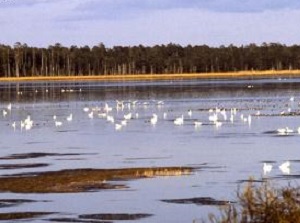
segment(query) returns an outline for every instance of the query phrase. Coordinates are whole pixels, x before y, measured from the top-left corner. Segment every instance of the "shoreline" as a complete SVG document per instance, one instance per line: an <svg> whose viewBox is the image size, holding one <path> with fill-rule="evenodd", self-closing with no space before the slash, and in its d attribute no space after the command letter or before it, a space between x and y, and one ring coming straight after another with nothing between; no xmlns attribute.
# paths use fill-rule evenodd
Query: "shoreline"
<svg viewBox="0 0 300 223"><path fill-rule="evenodd" d="M0 82L24 82L47 81L67 81L65 82L74 81L141 81L161 80L198 79L232 79L251 78L255 79L264 78L268 78L293 77L300 77L300 70L266 70L264 71L249 71L227 72L203 73L194 73L172 74L141 74L119 75L109 75L75 76L46 76L24 77L18 77L20 78L13 77L9 78L5 77L0 77Z"/></svg>

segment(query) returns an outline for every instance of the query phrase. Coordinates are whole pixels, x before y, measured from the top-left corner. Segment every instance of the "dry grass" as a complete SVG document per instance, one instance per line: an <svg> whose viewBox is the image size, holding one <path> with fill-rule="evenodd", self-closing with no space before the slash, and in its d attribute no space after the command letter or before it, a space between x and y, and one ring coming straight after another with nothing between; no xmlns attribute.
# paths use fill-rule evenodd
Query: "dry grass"
<svg viewBox="0 0 300 223"><path fill-rule="evenodd" d="M29 81L83 81L119 81L142 80L163 80L186 79L199 79L234 78L267 78L290 77L300 77L300 70L282 70L278 71L272 70L266 70L264 71L241 71L237 72L203 73L197 73L175 74L145 74L123 75L109 75L79 76L69 76L65 75L57 76L45 76L27 77L23 77L15 78L17 77L5 78L0 78L0 82L6 82Z"/></svg>
<svg viewBox="0 0 300 223"><path fill-rule="evenodd" d="M0 192L27 193L70 193L96 191L103 189L119 189L128 187L124 184L120 184L120 180L124 181L145 178L189 175L193 172L193 168L187 167L152 167L148 168L139 168L105 169L76 169L45 172L20 175L13 175L0 178Z"/></svg>
<svg viewBox="0 0 300 223"><path fill-rule="evenodd" d="M264 182L257 185L252 181L250 180L243 190L238 190L237 197L238 200L236 204L232 204L225 206L221 209L221 216L219 219L213 215L210 216L210 221L216 223L286 223L296 223L300 222L300 188L288 187L276 188L268 182Z"/></svg>

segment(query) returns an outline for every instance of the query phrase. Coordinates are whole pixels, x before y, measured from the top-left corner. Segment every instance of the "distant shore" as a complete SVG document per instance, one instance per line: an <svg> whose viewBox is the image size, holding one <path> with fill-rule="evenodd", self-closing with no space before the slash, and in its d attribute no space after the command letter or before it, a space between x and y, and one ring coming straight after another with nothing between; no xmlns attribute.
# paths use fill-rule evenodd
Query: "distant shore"
<svg viewBox="0 0 300 223"><path fill-rule="evenodd" d="M0 78L0 82L21 82L44 81L119 81L158 80L198 79L236 79L245 78L249 79L268 78L273 79L271 78L292 77L300 77L300 70L266 70L264 71L244 71L234 72L196 73L172 74L147 74L113 75L109 75L75 76L63 76L65 75L57 76L45 76L23 77L8 77L10 78L4 77Z"/></svg>

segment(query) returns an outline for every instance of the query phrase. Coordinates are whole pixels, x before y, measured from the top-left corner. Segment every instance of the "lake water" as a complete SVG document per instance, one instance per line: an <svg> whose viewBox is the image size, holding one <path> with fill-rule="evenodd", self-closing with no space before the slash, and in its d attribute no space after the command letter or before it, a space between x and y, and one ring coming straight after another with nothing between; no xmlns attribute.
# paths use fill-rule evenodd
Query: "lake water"
<svg viewBox="0 0 300 223"><path fill-rule="evenodd" d="M300 79L264 79L260 80L186 80L142 82L110 82L4 83L0 84L1 115L0 120L0 172L2 177L33 172L37 174L43 172L70 169L107 169L148 167L196 167L191 174L176 176L161 176L129 180L124 188L75 193L17 193L6 191L0 192L0 199L28 199L38 201L0 208L0 213L23 212L55 212L55 214L30 219L30 222L41 222L53 218L75 218L79 215L109 213L147 213L153 216L131 221L136 222L199 222L206 219L209 213L219 213L218 206L170 203L161 200L209 197L218 200L234 200L238 185L252 176L256 179L269 178L280 183L293 182L293 177L300 173L300 157L299 152L300 136L297 130L300 125L299 113L300 91ZM216 112L216 108L226 111L226 116L218 111L218 118L222 125L217 127L208 117ZM40 153L45 155L20 159L6 159L14 155ZM290 174L281 172L278 166L287 160L291 162ZM33 122L32 129L21 128L21 120L25 120L28 114ZM264 174L262 168L264 162L272 163L273 167L272 172ZM120 124L129 113L133 117L117 131L115 124ZM278 134L277 129L287 127L295 132L287 134ZM183 115L184 119L183 125L175 125L174 120ZM151 124L150 120L153 114L157 115L157 124ZM106 104L113 109L108 112L103 111ZM54 114L62 126L55 126ZM107 115L114 117L114 123L107 120ZM41 164L25 168L19 165ZM230 121L232 108L237 110ZM202 122L202 126L195 126L194 121ZM72 113L72 121L65 120ZM93 109L93 118L88 116ZM124 102L118 106L116 100ZM3 115L3 109L8 113ZM7 107L11 103L11 110ZM250 114L251 121L247 120Z"/></svg>

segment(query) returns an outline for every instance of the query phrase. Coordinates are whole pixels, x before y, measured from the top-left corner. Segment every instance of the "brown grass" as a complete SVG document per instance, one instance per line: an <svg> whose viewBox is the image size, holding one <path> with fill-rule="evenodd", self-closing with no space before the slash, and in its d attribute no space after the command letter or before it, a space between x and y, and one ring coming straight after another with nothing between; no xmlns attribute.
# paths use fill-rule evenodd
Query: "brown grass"
<svg viewBox="0 0 300 223"><path fill-rule="evenodd" d="M221 210L221 217L217 219L214 215L210 216L210 221L216 223L286 223L300 223L300 189L291 186L279 188L276 188L269 183L271 182L263 182L256 184L250 180L248 184L243 189L237 193L237 203L225 206Z"/></svg>
<svg viewBox="0 0 300 223"><path fill-rule="evenodd" d="M149 178L161 176L178 176L191 174L194 168L186 167L153 167L148 168L139 168L105 169L77 169L56 171L19 175L14 175L0 178L0 192L27 193L69 193L93 191L104 189L118 189L125 188L128 186L116 182L138 179L145 178Z"/></svg>
<svg viewBox="0 0 300 223"><path fill-rule="evenodd" d="M104 75L84 76L86 75L78 76L68 76L64 75L56 76L47 76L25 77L20 77L18 78L14 77L8 78L4 77L0 78L0 82L7 82L30 81L121 81L144 80L164 80L187 79L210 79L245 78L267 78L290 77L300 77L300 70L267 70L263 71L242 71L236 72L202 73L196 73L174 74L145 74L123 75Z"/></svg>

